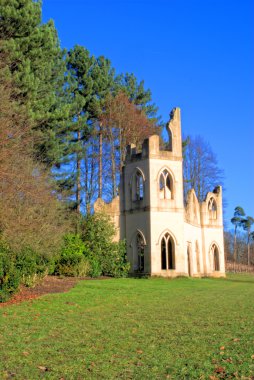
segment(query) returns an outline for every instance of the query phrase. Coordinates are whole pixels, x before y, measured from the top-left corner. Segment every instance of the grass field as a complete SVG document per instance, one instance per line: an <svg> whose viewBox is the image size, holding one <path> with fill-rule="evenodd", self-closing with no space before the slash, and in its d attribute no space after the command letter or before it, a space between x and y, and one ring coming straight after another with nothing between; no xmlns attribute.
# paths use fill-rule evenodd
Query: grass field
<svg viewBox="0 0 254 380"><path fill-rule="evenodd" d="M254 379L254 276L240 275L232 275L225 279L196 279L182 278L173 280L161 279L117 279L82 281L68 293L43 296L36 300L6 307L0 309L0 362L0 379L75 379L211 379Z"/></svg>

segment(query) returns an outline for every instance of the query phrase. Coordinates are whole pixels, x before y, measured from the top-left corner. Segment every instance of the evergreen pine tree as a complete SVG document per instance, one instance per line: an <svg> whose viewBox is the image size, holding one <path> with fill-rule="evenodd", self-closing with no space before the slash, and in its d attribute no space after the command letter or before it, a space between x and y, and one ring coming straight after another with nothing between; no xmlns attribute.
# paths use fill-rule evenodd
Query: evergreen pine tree
<svg viewBox="0 0 254 380"><path fill-rule="evenodd" d="M8 53L9 58L8 63L13 79L18 90L18 99L19 103L25 105L29 116L32 120L35 140L35 154L39 160L50 164L59 158L61 151L57 137L57 125L61 120L68 115L68 109L63 101L62 95L64 80L65 64L63 58L63 52L60 47L57 33L52 20L45 24L41 23L41 1L25 0L2 0L0 6L0 22L1 44L2 50Z"/></svg>

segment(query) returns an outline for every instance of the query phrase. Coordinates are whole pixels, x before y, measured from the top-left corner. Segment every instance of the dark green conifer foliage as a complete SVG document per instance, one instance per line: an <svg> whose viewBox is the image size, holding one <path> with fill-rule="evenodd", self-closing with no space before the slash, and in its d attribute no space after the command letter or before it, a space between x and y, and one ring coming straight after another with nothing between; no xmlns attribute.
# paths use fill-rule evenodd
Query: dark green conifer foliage
<svg viewBox="0 0 254 380"><path fill-rule="evenodd" d="M76 194L74 203L72 203L73 207L80 211L80 205L84 202L84 209L88 214L91 209L93 201L98 197L107 197L108 187L109 188L106 157L108 147L106 143L103 129L100 120L105 108L105 103L110 93L113 96L120 91L124 91L132 102L140 108L144 109L148 116L155 119L157 110L155 106L151 104L151 91L144 89L144 82L139 83L133 74L120 75L116 77L110 61L106 58L102 56L97 58L90 56L88 50L81 46L76 46L67 54L68 84L66 88L70 95L70 99L73 103L72 122L68 126L65 137L66 138L67 148L62 162L65 163L69 161L69 165L65 165L66 170L71 170L69 177L68 175L72 198ZM66 174L63 183L66 187Z"/></svg>
<svg viewBox="0 0 254 380"><path fill-rule="evenodd" d="M60 133L64 147L63 154L58 164L59 171L58 176L58 183L61 190L68 190L69 200L69 206L74 209L80 212L82 187L81 174L82 162L86 149L85 145L92 133L91 123L89 123L89 114L87 110L89 102L91 101L93 89L93 81L91 75L92 68L95 62L95 58L91 56L88 50L80 46L76 46L68 52L66 59L66 67L67 69L65 87L65 100L69 106L69 121L60 129Z"/></svg>
<svg viewBox="0 0 254 380"><path fill-rule="evenodd" d="M91 56L84 47L76 46L67 53L61 50L56 30L52 21L43 24L41 20L41 1L31 0L1 0L0 7L0 37L1 49L9 54L8 67L18 90L17 99L19 103L25 106L33 124L33 132L34 142L32 147L35 157L53 168L62 196L72 200L72 207L80 211L83 196L86 212L90 211L92 203L96 198L104 196L107 191L107 168L104 167L107 147L100 119L105 107L105 101L109 94L113 95L120 91L125 91L132 102L140 108L144 109L150 118L156 117L156 108L151 103L151 90L145 90L143 81L139 83L133 74L127 74L116 77L110 61L102 56L96 58Z"/></svg>
<svg viewBox="0 0 254 380"><path fill-rule="evenodd" d="M103 57L96 58L90 55L89 51L83 47L77 45L68 52L66 60L67 64L67 72L65 89L67 102L71 104L70 120L65 129L62 129L63 140L65 144L64 154L59 163L60 169L59 181L60 187L69 188L69 199L72 199L70 205L79 212L84 198L84 204L86 212L90 212L92 198L96 198L96 194L102 189L102 133L99 119L103 111L105 101L108 94L114 91L115 85L115 75L109 60Z"/></svg>
<svg viewBox="0 0 254 380"><path fill-rule="evenodd" d="M53 21L51 20L45 24L41 24L41 2L30 0L1 0L0 9L0 28L2 49L8 53L9 59L8 63L12 76L19 91L18 98L19 103L26 105L28 114L33 121L34 126L35 146L35 153L38 159L49 164L57 160L61 154L61 150L57 136L56 126L67 116L68 110L61 97L63 89L65 65L63 58L63 52L60 47L56 30Z"/></svg>

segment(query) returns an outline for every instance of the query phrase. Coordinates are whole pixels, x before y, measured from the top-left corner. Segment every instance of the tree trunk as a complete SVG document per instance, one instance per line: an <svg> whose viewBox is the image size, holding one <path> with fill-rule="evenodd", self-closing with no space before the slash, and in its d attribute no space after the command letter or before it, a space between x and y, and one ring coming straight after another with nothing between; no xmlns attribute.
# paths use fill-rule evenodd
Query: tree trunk
<svg viewBox="0 0 254 380"><path fill-rule="evenodd" d="M247 248L247 252L248 266L250 266L250 243L249 245L250 241L250 234L248 231L248 235Z"/></svg>
<svg viewBox="0 0 254 380"><path fill-rule="evenodd" d="M79 152L78 151L77 156L76 168L77 172L76 195L76 201L77 207L76 209L78 214L80 213L81 195L81 177L80 173L81 169L81 160L79 156ZM81 139L81 133L82 132L78 131L78 135L77 140L78 138L78 144L80 143Z"/></svg>
<svg viewBox="0 0 254 380"><path fill-rule="evenodd" d="M87 143L85 148L84 163L84 189L85 207L85 211L87 215L91 214L91 210L92 206L91 204L93 196L95 195L97 178L95 180L95 169L97 162L97 156L95 153L95 146L97 143L97 137L94 142L93 138L88 145Z"/></svg>
<svg viewBox="0 0 254 380"><path fill-rule="evenodd" d="M236 262L236 257L237 259L236 252L236 233L237 227L235 227L234 240L234 262Z"/></svg>
<svg viewBox="0 0 254 380"><path fill-rule="evenodd" d="M99 132L99 165L98 182L98 198L102 198L102 152L102 143L103 145L102 136L102 127L100 123Z"/></svg>
<svg viewBox="0 0 254 380"><path fill-rule="evenodd" d="M111 156L112 174L112 182L113 190L112 195L114 199L117 195L116 175L116 168L115 157L115 153L114 140L112 135L111 144Z"/></svg>
<svg viewBox="0 0 254 380"><path fill-rule="evenodd" d="M88 213L88 155L87 148L85 153L84 160L84 189L85 207L85 211L87 215Z"/></svg>

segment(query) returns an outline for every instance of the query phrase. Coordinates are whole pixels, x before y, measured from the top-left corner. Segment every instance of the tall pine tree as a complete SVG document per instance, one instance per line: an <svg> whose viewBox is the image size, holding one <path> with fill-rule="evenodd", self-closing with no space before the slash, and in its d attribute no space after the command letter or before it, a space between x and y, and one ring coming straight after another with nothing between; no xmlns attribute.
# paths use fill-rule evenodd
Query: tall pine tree
<svg viewBox="0 0 254 380"><path fill-rule="evenodd" d="M58 178L58 184L62 190L69 190L69 206L80 212L82 200L82 192L84 185L84 175L82 180L82 169L84 166L83 160L87 157L88 141L92 134L92 126L89 122L88 105L91 100L93 89L93 80L90 76L95 62L95 58L91 56L88 50L78 45L68 52L66 59L66 67L67 69L65 87L65 100L70 107L69 118L68 122L63 124L62 128L59 128L59 136L64 146L63 154L57 165L58 170L54 172ZM87 186L86 199L89 191Z"/></svg>
<svg viewBox="0 0 254 380"><path fill-rule="evenodd" d="M68 110L62 99L62 95L64 80L65 65L56 30L52 20L45 24L42 24L41 17L41 1L25 0L2 0L0 6L0 21L1 47L3 51L7 52L9 58L7 63L18 91L19 89L18 98L19 103L25 105L29 116L32 120L35 140L35 154L38 159L49 164L57 160L61 153L61 151L57 137L56 126L68 115Z"/></svg>

